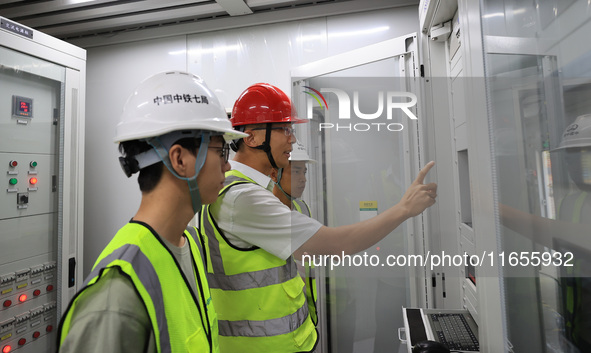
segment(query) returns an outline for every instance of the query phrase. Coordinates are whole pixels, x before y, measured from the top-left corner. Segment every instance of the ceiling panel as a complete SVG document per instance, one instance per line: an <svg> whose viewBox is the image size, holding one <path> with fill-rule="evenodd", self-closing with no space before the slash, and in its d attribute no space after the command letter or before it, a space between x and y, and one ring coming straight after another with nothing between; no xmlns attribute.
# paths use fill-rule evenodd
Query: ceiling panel
<svg viewBox="0 0 591 353"><path fill-rule="evenodd" d="M273 13L277 13L277 20L285 21L290 18L289 14L293 12L295 17L302 18L302 13L306 13L308 18L334 14L334 8L350 9L347 12L352 12L418 4L419 0L238 0L125 0L121 1L107 0L57 0L53 1L29 0L0 0L0 16L4 17L58 38L66 40L89 38L95 36L111 36L119 33L143 30L201 22L223 20L225 27L232 18L240 19L236 23L245 24L244 18L250 18L252 24L256 24L257 15L269 23L269 18L273 18Z"/></svg>

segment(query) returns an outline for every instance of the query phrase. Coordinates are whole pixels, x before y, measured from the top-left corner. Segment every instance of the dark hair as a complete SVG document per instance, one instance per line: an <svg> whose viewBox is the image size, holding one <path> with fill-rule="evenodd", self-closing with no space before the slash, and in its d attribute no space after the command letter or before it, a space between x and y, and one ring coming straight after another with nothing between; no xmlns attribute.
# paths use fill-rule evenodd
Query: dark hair
<svg viewBox="0 0 591 353"><path fill-rule="evenodd" d="M141 192L149 192L154 189L161 179L163 171L164 165L161 161L152 165L146 167L139 170L138 182ZM132 140L130 141L125 141L120 143L119 148L120 153L124 156L128 163L132 162L137 163L133 157L138 154L147 151L152 148L147 142L138 140ZM200 144L200 139L188 138L184 138L177 141L172 145L177 144L190 151L193 155L197 155L197 150Z"/></svg>

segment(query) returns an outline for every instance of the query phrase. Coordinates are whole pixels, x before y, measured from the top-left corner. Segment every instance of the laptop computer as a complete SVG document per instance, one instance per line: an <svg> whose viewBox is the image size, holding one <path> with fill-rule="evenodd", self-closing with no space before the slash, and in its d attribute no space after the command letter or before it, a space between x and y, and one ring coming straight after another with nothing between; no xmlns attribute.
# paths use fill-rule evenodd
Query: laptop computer
<svg viewBox="0 0 591 353"><path fill-rule="evenodd" d="M478 326L468 310L449 310L413 308L403 308L403 317L405 326L406 338L408 353L412 353L412 349L414 345L422 341L428 340L437 341L445 345L453 352L466 352L475 353L480 351L478 337Z"/></svg>

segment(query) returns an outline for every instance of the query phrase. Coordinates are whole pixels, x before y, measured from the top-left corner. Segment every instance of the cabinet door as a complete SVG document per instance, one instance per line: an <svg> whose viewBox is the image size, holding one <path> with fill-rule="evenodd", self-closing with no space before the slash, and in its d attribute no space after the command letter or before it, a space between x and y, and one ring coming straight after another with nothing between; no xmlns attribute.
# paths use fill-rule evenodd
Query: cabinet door
<svg viewBox="0 0 591 353"><path fill-rule="evenodd" d="M416 97L414 91L414 66L415 52L408 45L416 38L411 35L397 40L404 44L396 52L394 42L384 43L384 51L381 55L379 47L364 51L365 55L349 53L292 71L293 88L292 97L300 116L310 119L309 123L296 126L297 136L317 163L308 164L307 189L302 197L310 206L313 216L327 226L340 226L355 223L379 214L397 203L410 183L418 162L417 142ZM403 325L401 307L411 305L415 290L414 281L418 278L407 264L397 264L395 259L406 260L406 255L414 252L412 241L415 230L414 222L405 222L380 242L355 255L320 259L316 271L319 290L318 304L320 315L321 350L325 352L398 352L400 343L394 332Z"/></svg>

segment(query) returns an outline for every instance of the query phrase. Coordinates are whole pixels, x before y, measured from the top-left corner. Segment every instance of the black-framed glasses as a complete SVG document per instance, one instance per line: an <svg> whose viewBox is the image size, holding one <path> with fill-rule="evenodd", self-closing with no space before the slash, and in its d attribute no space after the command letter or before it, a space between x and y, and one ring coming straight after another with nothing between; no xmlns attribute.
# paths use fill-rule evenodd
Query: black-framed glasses
<svg viewBox="0 0 591 353"><path fill-rule="evenodd" d="M284 132L285 136L290 136L295 135L295 128L294 128L291 126L279 126L275 127L271 127L272 130L277 130L282 129ZM250 130L266 130L266 128L254 128Z"/></svg>
<svg viewBox="0 0 591 353"><path fill-rule="evenodd" d="M225 144L221 147L216 147L208 146L208 149L212 149L217 150L221 159L226 163L228 162L229 158L230 147L229 144Z"/></svg>

